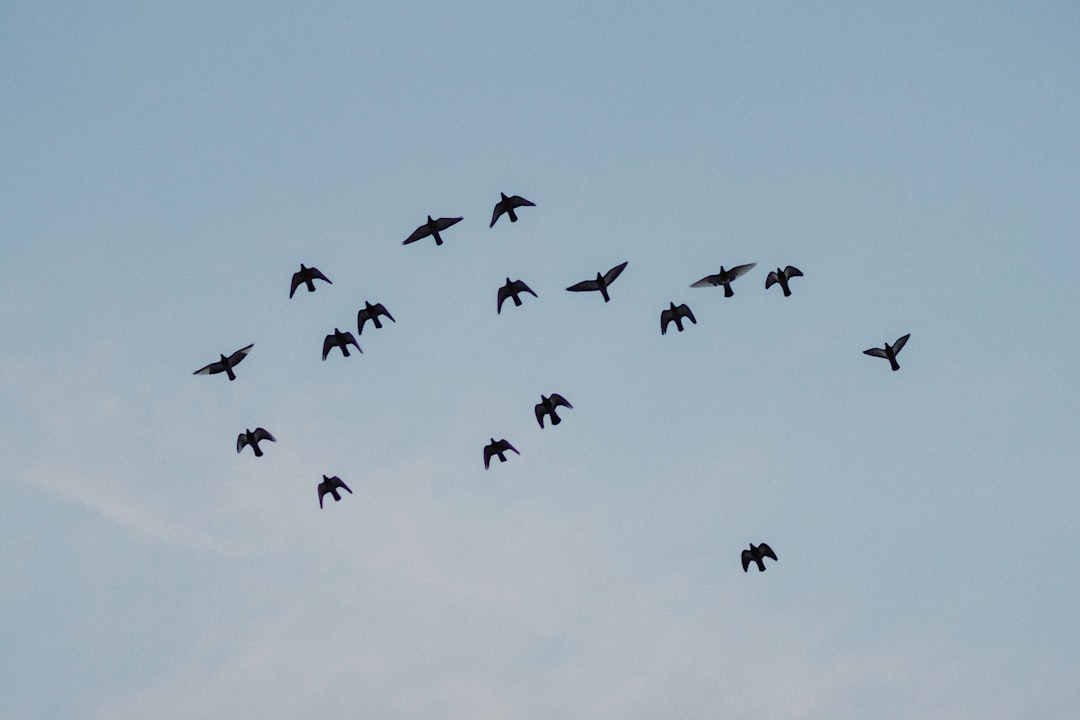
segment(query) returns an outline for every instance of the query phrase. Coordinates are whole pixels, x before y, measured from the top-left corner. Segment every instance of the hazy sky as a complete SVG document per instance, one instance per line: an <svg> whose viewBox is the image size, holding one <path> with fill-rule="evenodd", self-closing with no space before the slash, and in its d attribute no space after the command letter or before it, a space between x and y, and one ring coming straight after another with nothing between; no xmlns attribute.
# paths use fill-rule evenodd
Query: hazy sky
<svg viewBox="0 0 1080 720"><path fill-rule="evenodd" d="M755 2L33 3L0 6L0 439L5 497L0 506L0 702L11 717L129 720L208 717L520 720L1068 718L1080 707L1080 622L1077 277L1080 272L1080 8L1074 2L890 3ZM398 321L358 336L364 354L321 360L322 338L336 327L353 330L364 301L383 302ZM563 289L628 260L607 302ZM723 265L759 264L724 293L688 286ZM400 244L428 215L465 217L435 243ZM538 428L532 406L553 391L574 403L558 427ZM524 279L539 295L496 315L496 293L507 277ZM289 279L301 263L318 266L334 283L288 298ZM252 342L235 382L193 371ZM236 434L261 425L278 437L261 458L235 452ZM658 315L671 302L689 304L699 323L661 337ZM765 540L780 557L765 573L741 571L740 550ZM323 474L340 476L355 493L319 510L315 488ZM803 269L789 298L763 286L767 271L789 263ZM861 352L911 332L897 371ZM508 439L522 452L484 471L482 450L490 437ZM487 228L500 191L537 203Z"/></svg>

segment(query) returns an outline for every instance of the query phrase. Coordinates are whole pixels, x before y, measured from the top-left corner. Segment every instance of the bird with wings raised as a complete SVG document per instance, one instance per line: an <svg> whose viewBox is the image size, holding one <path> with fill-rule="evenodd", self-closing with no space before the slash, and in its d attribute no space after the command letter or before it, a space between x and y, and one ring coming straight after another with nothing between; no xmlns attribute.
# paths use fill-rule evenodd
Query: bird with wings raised
<svg viewBox="0 0 1080 720"><path fill-rule="evenodd" d="M325 361L331 351L335 347L340 348L344 357L350 357L349 344L355 346L358 352L362 353L361 349L352 333L347 331L343 332L335 327L334 332L326 336L324 340L322 352L322 359Z"/></svg>
<svg viewBox="0 0 1080 720"><path fill-rule="evenodd" d="M446 217L434 219L428 214L426 222L418 227L402 244L407 245L429 236L434 238L436 245L442 245L443 241L440 234L441 232L463 220L463 216L454 218Z"/></svg>
<svg viewBox="0 0 1080 720"><path fill-rule="evenodd" d="M512 281L507 277L504 285L499 288L497 295L497 314L501 314L501 308L505 300L509 298L513 300L515 306L518 307L522 305L522 300L518 297L521 293L525 292L537 297L537 294L525 283L520 279Z"/></svg>
<svg viewBox="0 0 1080 720"><path fill-rule="evenodd" d="M517 222L518 218L515 209L520 207L535 206L534 203L518 195L508 196L504 193L500 193L501 198L494 207L492 218L488 228L493 227L497 220L504 214L508 216L511 222Z"/></svg>
<svg viewBox="0 0 1080 720"><path fill-rule="evenodd" d="M337 476L329 477L324 474L322 482L320 482L317 488L320 508L323 508L323 499L326 494L331 494L335 502L342 500L338 490L343 489L352 495L351 489Z"/></svg>
<svg viewBox="0 0 1080 720"><path fill-rule="evenodd" d="M229 380L232 381L236 379L233 368L242 361L253 348L253 343L236 351L229 356L221 355L218 361L211 363L200 369L193 373L199 375L218 374L224 372L227 374Z"/></svg>
<svg viewBox="0 0 1080 720"><path fill-rule="evenodd" d="M497 441L492 437L489 443L484 449L484 465L485 469L489 468L490 461L493 456L497 456L501 463L507 461L505 454L508 450L520 455L520 452L515 448L505 439L501 439Z"/></svg>
<svg viewBox="0 0 1080 720"><path fill-rule="evenodd" d="M768 544L762 543L756 547L752 542L748 550L744 549L741 555L741 560L744 572L747 572L751 562L756 563L760 572L765 572L764 558L770 558L775 561L779 559Z"/></svg>
<svg viewBox="0 0 1080 720"><path fill-rule="evenodd" d="M254 431L247 429L238 435L236 449L239 454L245 446L251 446L256 457L260 457L264 454L259 446L259 442L264 440L276 442L276 438L270 433L262 427L257 427Z"/></svg>
<svg viewBox="0 0 1080 720"><path fill-rule="evenodd" d="M306 285L308 292L315 292L314 280L318 279L326 282L331 285L333 283L320 271L314 267L307 267L301 263L300 270L293 274L291 282L289 298L291 299L299 286L303 284Z"/></svg>
<svg viewBox="0 0 1080 720"><path fill-rule="evenodd" d="M725 291L725 297L730 297L734 295L731 284L734 280L743 275L756 266L756 263L749 263L726 269L722 265L719 272L715 274L707 276L698 281L692 283L690 287L696 288L716 286L723 286Z"/></svg>
<svg viewBox="0 0 1080 720"><path fill-rule="evenodd" d="M359 310L357 318L358 326L358 333L362 335L362 331L366 322L370 320L376 329L382 329L382 324L380 320L380 316L385 316L391 321L397 323L382 303L372 304L365 300L365 307Z"/></svg>
<svg viewBox="0 0 1080 720"><path fill-rule="evenodd" d="M775 284L779 284L785 297L790 296L789 280L793 277L802 277L803 273L797 268L789 265L782 269L778 268L768 273L765 284L765 288L768 289Z"/></svg>
<svg viewBox="0 0 1080 720"><path fill-rule="evenodd" d="M602 275L598 272L596 278L592 280L581 281L567 288L568 291L577 292L596 291L600 292L605 302L610 302L610 297L607 289L623 271L628 264L628 260L615 266Z"/></svg>
<svg viewBox="0 0 1080 720"><path fill-rule="evenodd" d="M891 345L886 343L884 348L872 348L863 351L866 355L888 359L893 371L898 371L900 367L896 359L897 354L900 352L910 337L910 334L905 334L899 338Z"/></svg>
<svg viewBox="0 0 1080 720"><path fill-rule="evenodd" d="M683 318L689 319L694 324L696 324L696 319L692 312L686 304L675 305L674 302L669 302L669 308L661 311L661 335L666 334L667 328L670 323L674 322L678 331L682 332L684 328L682 322Z"/></svg>
<svg viewBox="0 0 1080 720"><path fill-rule="evenodd" d="M545 415L550 417L552 426L560 424L561 419L557 413L557 407L563 407L571 409L574 408L560 393L553 393L549 396L541 395L541 401L534 406L534 414L541 428L544 429L544 419Z"/></svg>

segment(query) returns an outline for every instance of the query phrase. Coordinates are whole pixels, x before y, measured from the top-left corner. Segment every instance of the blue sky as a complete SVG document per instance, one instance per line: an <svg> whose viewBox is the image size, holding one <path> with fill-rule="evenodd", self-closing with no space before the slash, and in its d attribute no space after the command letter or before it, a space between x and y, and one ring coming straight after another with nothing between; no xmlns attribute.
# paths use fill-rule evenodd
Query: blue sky
<svg viewBox="0 0 1080 720"><path fill-rule="evenodd" d="M5 463L0 554L0 664L6 708L16 717L505 718L1070 718L1078 695L1078 384L1075 373L1080 171L1080 11L1071 3L591 3L277 3L71 4L11 3L0 10L0 333L0 447ZM398 321L358 337L364 354L320 360L322 338L336 327L352 329L363 301L383 302ZM465 216L442 245L400 243L428 216ZM628 260L609 302L563 289ZM690 282L743 262L758 262L728 297ZM559 427L537 428L531 407L553 391L574 403ZM235 383L192 371L251 342ZM507 277L524 279L540 296L495 314L496 292ZM301 262L319 267L334 283L288 299L289 279ZM763 574L741 572L740 549L766 540L781 558ZM235 452L236 434L259 425L278 436L262 458ZM690 305L699 324L660 337L659 314L672 301ZM319 511L315 489L323 474L340 475L355 493ZM789 299L763 287L767 270L792 263L803 270ZM487 228L499 192L522 194L538 205ZM911 333L897 372L861 351ZM484 471L481 451L489 437L507 437L522 453Z"/></svg>

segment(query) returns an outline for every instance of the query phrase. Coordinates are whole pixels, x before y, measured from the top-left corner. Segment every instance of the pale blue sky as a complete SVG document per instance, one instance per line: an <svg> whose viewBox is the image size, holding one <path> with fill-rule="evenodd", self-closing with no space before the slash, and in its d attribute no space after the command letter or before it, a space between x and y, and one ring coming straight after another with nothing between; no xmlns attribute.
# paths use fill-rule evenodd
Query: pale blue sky
<svg viewBox="0 0 1080 720"><path fill-rule="evenodd" d="M0 695L12 718L516 718L1070 718L1080 704L1080 605L1076 276L1080 269L1080 10L1074 3L457 3L269 3L77 4L9 2L0 11L0 325L0 438L6 498L0 505ZM322 338L336 326L351 330L364 300L384 302L398 322L359 336L364 355L320 361ZM400 243L427 216L464 216L442 245ZM563 288L628 260L609 302ZM700 277L743 262L759 263L724 299L722 289L689 289ZM531 406L553 391L574 403L559 427L538 429ZM495 315L496 291L507 276L524 279L540 296ZM289 278L301 262L321 268L334 283L288 300ZM236 433L261 425L279 437L262 458L234 453ZM534 200L516 224L487 225L501 190ZM192 371L251 342L235 383ZM765 574L741 572L740 549L766 540L781 558ZM660 337L659 314L672 301L689 303L699 324ZM911 332L899 373L860 352ZM340 475L355 492L319 511L314 489L323 474ZM790 263L804 270L789 299L763 287L767 271ZM481 451L490 436L508 438L522 453L484 472Z"/></svg>

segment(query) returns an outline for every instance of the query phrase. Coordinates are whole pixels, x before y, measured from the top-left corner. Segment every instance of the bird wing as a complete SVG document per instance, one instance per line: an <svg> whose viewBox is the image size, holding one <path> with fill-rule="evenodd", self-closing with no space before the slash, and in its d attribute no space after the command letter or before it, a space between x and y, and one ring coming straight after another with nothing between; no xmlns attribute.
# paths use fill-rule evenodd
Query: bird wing
<svg viewBox="0 0 1080 720"><path fill-rule="evenodd" d="M220 361L215 361L194 372L194 374L200 375L215 374L223 371L224 367Z"/></svg>
<svg viewBox="0 0 1080 720"><path fill-rule="evenodd" d="M885 350L881 348L872 348L862 351L867 355L882 358L887 358L888 356Z"/></svg>
<svg viewBox="0 0 1080 720"><path fill-rule="evenodd" d="M303 271L296 271L292 276L289 297L292 298L294 294L296 289L302 284L304 280L303 275Z"/></svg>
<svg viewBox="0 0 1080 720"><path fill-rule="evenodd" d="M424 223L411 233L406 240L403 241L403 245L415 242L431 234L431 230L428 223Z"/></svg>
<svg viewBox="0 0 1080 720"><path fill-rule="evenodd" d="M784 270L785 275L789 278L794 277L803 277L803 273L797 268L793 266L787 265Z"/></svg>
<svg viewBox="0 0 1080 720"><path fill-rule="evenodd" d="M534 413L537 421L542 429L544 426L543 418L546 412L543 402L537 403L534 407Z"/></svg>
<svg viewBox="0 0 1080 720"><path fill-rule="evenodd" d="M767 276L765 284L766 289L770 288L772 285L778 283L779 281L778 273L775 271L770 271Z"/></svg>
<svg viewBox="0 0 1080 720"><path fill-rule="evenodd" d="M230 365L235 365L242 361L251 350L253 348L253 344L249 344L249 345L236 351L227 358Z"/></svg>
<svg viewBox="0 0 1080 720"><path fill-rule="evenodd" d="M596 280L587 280L585 281L579 282L567 288L568 291L580 292L585 291L596 291L600 289L600 286Z"/></svg>
<svg viewBox="0 0 1080 720"><path fill-rule="evenodd" d="M609 270L604 276L604 282L609 285L621 274L628 264L628 260L619 264Z"/></svg>
<svg viewBox="0 0 1080 720"><path fill-rule="evenodd" d="M453 218L446 217L442 218L438 218L433 224L436 231L442 231L454 225L463 220L463 217L459 217Z"/></svg>
<svg viewBox="0 0 1080 720"><path fill-rule="evenodd" d="M670 309L666 309L661 312L661 333L662 335L666 334L666 329L669 324L673 321L673 314Z"/></svg>
<svg viewBox="0 0 1080 720"><path fill-rule="evenodd" d="M386 316L389 319L394 322L396 322L392 316L385 307L382 303L376 303L373 312Z"/></svg>
<svg viewBox="0 0 1080 720"><path fill-rule="evenodd" d="M690 287L696 288L716 286L721 284L721 274L712 274L714 275L709 275L691 284Z"/></svg>
<svg viewBox="0 0 1080 720"><path fill-rule="evenodd" d="M516 292L527 292L535 297L538 297L536 293L525 283L519 279L514 281L513 282L513 286Z"/></svg>
<svg viewBox="0 0 1080 720"><path fill-rule="evenodd" d="M905 334L905 335L897 339L893 346L893 350L894 354L898 354L904 346L908 340L911 334Z"/></svg>
<svg viewBox="0 0 1080 720"><path fill-rule="evenodd" d="M501 314L501 308L504 301L513 294L513 283L508 283L499 288L497 296L497 314Z"/></svg>
<svg viewBox="0 0 1080 720"><path fill-rule="evenodd" d="M500 442L503 450L508 450L513 451L516 455L521 453L515 448L507 441L503 438Z"/></svg>
<svg viewBox="0 0 1080 720"><path fill-rule="evenodd" d="M330 479L333 487L335 487L343 489L351 494L353 494L350 488L339 478L339 477L335 476Z"/></svg>
<svg viewBox="0 0 1080 720"><path fill-rule="evenodd" d="M761 543L758 547L759 556L771 558L775 561L779 559L769 545L765 543Z"/></svg>
<svg viewBox="0 0 1080 720"><path fill-rule="evenodd" d="M756 266L756 262L736 266L731 268L727 272L729 281L739 277L745 274Z"/></svg>
<svg viewBox="0 0 1080 720"><path fill-rule="evenodd" d="M492 217L488 228L493 227L497 220L506 210L502 200L498 201L494 208Z"/></svg>
<svg viewBox="0 0 1080 720"><path fill-rule="evenodd" d="M325 337L322 352L322 359L325 361L331 349L337 345L335 335L331 334Z"/></svg>
<svg viewBox="0 0 1080 720"><path fill-rule="evenodd" d="M238 435L236 449L239 454L248 443L246 433L242 433Z"/></svg>
<svg viewBox="0 0 1080 720"><path fill-rule="evenodd" d="M744 549L741 555L741 560L744 572L747 572L749 566L753 559L752 553L748 550Z"/></svg>
<svg viewBox="0 0 1080 720"><path fill-rule="evenodd" d="M510 197L509 196L508 200L510 207L534 206L536 204L518 195L514 195Z"/></svg>
<svg viewBox="0 0 1080 720"><path fill-rule="evenodd" d="M496 443L490 443L484 447L484 465L485 469L489 469L490 460L492 456L496 453Z"/></svg>
<svg viewBox="0 0 1080 720"><path fill-rule="evenodd" d="M362 350L358 344L355 337L351 332L347 331L342 334L344 344L351 344L355 346L358 351L362 354Z"/></svg>
<svg viewBox="0 0 1080 720"><path fill-rule="evenodd" d="M680 305L676 308L676 312L682 316L686 317L691 320L692 323L696 324L696 319L693 314L689 307L685 303Z"/></svg>
<svg viewBox="0 0 1080 720"><path fill-rule="evenodd" d="M259 427L254 430L254 437L258 440L268 440L276 443L276 438L270 433L263 428Z"/></svg>
<svg viewBox="0 0 1080 720"><path fill-rule="evenodd" d="M561 406L573 409L573 407L564 397L557 393L553 393L548 397L555 407Z"/></svg>

